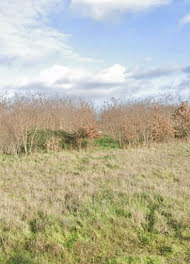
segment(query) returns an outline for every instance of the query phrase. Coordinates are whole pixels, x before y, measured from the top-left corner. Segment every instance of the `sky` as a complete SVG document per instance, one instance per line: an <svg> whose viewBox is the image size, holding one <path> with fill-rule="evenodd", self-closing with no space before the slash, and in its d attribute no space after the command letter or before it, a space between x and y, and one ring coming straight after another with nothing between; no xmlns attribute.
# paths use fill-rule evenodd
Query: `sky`
<svg viewBox="0 0 190 264"><path fill-rule="evenodd" d="M15 95L35 94L64 96L69 97L73 96L86 98L95 101L102 101L113 97L120 98L154 96L165 94L178 95L184 97L190 97L190 0L184 0L47 0L7 0L0 3L0 95L11 97Z"/></svg>

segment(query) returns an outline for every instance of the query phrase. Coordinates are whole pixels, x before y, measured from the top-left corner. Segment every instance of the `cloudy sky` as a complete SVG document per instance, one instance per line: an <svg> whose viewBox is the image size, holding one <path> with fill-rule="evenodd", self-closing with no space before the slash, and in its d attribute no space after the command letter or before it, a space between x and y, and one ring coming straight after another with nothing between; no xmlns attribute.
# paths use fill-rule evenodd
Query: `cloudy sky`
<svg viewBox="0 0 190 264"><path fill-rule="evenodd" d="M7 0L0 3L0 95L24 94L28 92L46 94L55 94L63 96L80 96L94 100L102 100L112 97L144 96L168 93L190 96L190 0L184 0L48 0Z"/></svg>

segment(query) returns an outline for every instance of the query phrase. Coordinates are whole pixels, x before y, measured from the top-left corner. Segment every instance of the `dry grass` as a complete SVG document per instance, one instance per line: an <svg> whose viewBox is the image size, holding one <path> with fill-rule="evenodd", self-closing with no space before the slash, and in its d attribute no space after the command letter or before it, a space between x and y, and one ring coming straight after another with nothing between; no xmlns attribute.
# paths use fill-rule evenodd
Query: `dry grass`
<svg viewBox="0 0 190 264"><path fill-rule="evenodd" d="M190 151L190 144L181 142L175 142L168 144L152 144L151 147L133 148L126 150L117 149L97 150L93 149L79 152L37 153L17 158L13 156L0 155L0 263L17 264L60 264L64 263L99 264L105 263L118 264L131 263L176 264L190 263L189 245L190 237L190 169L189 165Z"/></svg>

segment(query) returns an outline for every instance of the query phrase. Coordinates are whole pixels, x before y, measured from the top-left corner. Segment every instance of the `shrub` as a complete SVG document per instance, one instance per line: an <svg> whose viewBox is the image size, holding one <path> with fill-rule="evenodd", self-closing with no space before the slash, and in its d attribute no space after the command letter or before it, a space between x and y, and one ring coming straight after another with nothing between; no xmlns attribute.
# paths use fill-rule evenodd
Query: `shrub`
<svg viewBox="0 0 190 264"><path fill-rule="evenodd" d="M169 138L175 137L174 136L173 124L170 115L171 109L166 109L165 105L156 105L152 103L147 101L141 102L126 103L122 103L119 101L113 101L113 103L106 105L102 112L101 119L104 133L110 136L115 140L118 140L121 147L125 146L127 144L140 144L144 143L147 144L154 141L159 142L166 140Z"/></svg>
<svg viewBox="0 0 190 264"><path fill-rule="evenodd" d="M174 136L174 132L173 125L170 119L165 116L162 112L160 107L159 106L155 106L153 110L153 117L149 125L150 133L150 138L152 141L161 142L162 142L168 139L169 138L173 138Z"/></svg>
<svg viewBox="0 0 190 264"><path fill-rule="evenodd" d="M27 141L27 148L30 152L34 150L38 151L40 150L49 152L52 151L58 151L62 149L78 149L87 147L87 142L88 136L84 130L85 129L79 129L77 132L71 133L61 130L42 129L38 130L33 129L28 132ZM24 147L22 146L20 151L24 152Z"/></svg>
<svg viewBox="0 0 190 264"><path fill-rule="evenodd" d="M176 109L173 115L173 119L175 123L174 130L175 128L175 137L178 138L182 138L189 137L190 135L190 107L188 103L189 102L182 102Z"/></svg>
<svg viewBox="0 0 190 264"><path fill-rule="evenodd" d="M121 147L119 146L119 142L108 136L104 136L100 138L95 140L96 145L101 147L105 149L109 148L113 148L113 149Z"/></svg>
<svg viewBox="0 0 190 264"><path fill-rule="evenodd" d="M139 101L131 101L123 102L118 100L112 99L111 103L105 104L98 115L92 105L87 102L81 100L61 99L54 99L39 97L17 97L10 101L0 100L0 153L18 153L23 152L28 153L34 150L53 151L58 151L62 149L75 149L86 148L89 140L96 140L96 144L105 147L125 147L126 145L149 144L153 142L162 142L170 139L174 137L179 138L188 138L190 135L190 107L187 102L182 102L178 107L171 105L167 102L161 101L157 104L153 101L149 100ZM107 135L106 137L100 138L100 128L103 135Z"/></svg>
<svg viewBox="0 0 190 264"><path fill-rule="evenodd" d="M98 123L96 117L96 113L90 104L81 100L61 99L53 99L41 97L29 97L17 97L9 101L0 100L0 152L7 153L31 152L34 148L39 149L57 150L64 145L64 148L71 146L75 148L86 146L86 141L81 139L80 133L78 131L82 128L85 132L88 138L95 138L98 134ZM62 132L57 133L52 131L65 131L65 139L63 142L61 134ZM61 140L58 140L60 136Z"/></svg>

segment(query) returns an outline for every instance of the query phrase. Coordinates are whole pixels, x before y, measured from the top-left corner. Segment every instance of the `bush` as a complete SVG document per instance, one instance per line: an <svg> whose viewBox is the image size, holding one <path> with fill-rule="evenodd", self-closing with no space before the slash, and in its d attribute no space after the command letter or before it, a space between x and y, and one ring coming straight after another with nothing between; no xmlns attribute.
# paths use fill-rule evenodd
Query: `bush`
<svg viewBox="0 0 190 264"><path fill-rule="evenodd" d="M116 139L115 141L112 137L106 136L102 136L104 137L95 140L96 145L101 147L105 149L109 148L113 148L113 149L121 147L119 145L119 143Z"/></svg>
<svg viewBox="0 0 190 264"><path fill-rule="evenodd" d="M128 145L132 145L149 144L153 142L162 142L174 138L186 138L190 137L190 107L187 102L183 102L178 106L162 100L156 103L151 99L123 102L119 100L112 99L111 103L106 103L98 114L92 105L87 102L81 100L67 99L50 99L41 97L37 98L28 96L30 97L17 97L10 101L0 100L0 153L15 154L22 152L27 153L34 150L51 151L58 151L62 149L75 149L86 148L89 140L95 140L96 145L106 148L117 148L118 146L123 148ZM99 138L102 134L106 136L101 139Z"/></svg>
<svg viewBox="0 0 190 264"><path fill-rule="evenodd" d="M5 101L0 99L0 152L5 153L18 153L23 152L27 153L30 152L39 145L39 149L48 148L54 150L55 147L56 151L64 142L64 147L68 146L70 148L71 145L77 148L86 146L86 140L81 140L80 132L80 128L84 129L89 138L95 138L99 130L95 111L92 105L82 100L51 98L27 96L25 97L15 97L10 100ZM65 134L65 141L59 139L61 133ZM63 131L67 131L69 133L63 133ZM62 131L57 133L53 131Z"/></svg>
<svg viewBox="0 0 190 264"><path fill-rule="evenodd" d="M150 140L158 142L162 142L169 139L174 137L174 131L173 124L169 118L165 116L161 110L161 108L157 106L155 106L153 110L153 115L152 120L149 127L148 128L150 131Z"/></svg>
<svg viewBox="0 0 190 264"><path fill-rule="evenodd" d="M182 138L189 137L190 135L190 107L188 103L189 102L182 102L179 107L177 107L174 113L173 117L175 124L175 128L174 126L175 132L175 137L178 138Z"/></svg>
<svg viewBox="0 0 190 264"><path fill-rule="evenodd" d="M118 140L121 147L125 147L127 145L141 144L143 143L148 144L154 141L161 142L174 137L173 123L171 119L171 113L172 107L170 108L160 104L156 105L153 103L147 101L143 102L122 103L119 101L114 101L110 106L110 104L106 105L101 114L101 118L103 130L104 133L110 136L115 140Z"/></svg>
<svg viewBox="0 0 190 264"><path fill-rule="evenodd" d="M29 131L28 130L27 143L27 148L28 152L37 151L48 151L46 152L54 151L58 151L64 149L76 149L85 148L87 147L88 139L86 134L84 130L80 128L77 132L71 133L61 130L41 129L37 130L33 129ZM25 152L24 146L20 146L22 147L20 148L21 152Z"/></svg>

